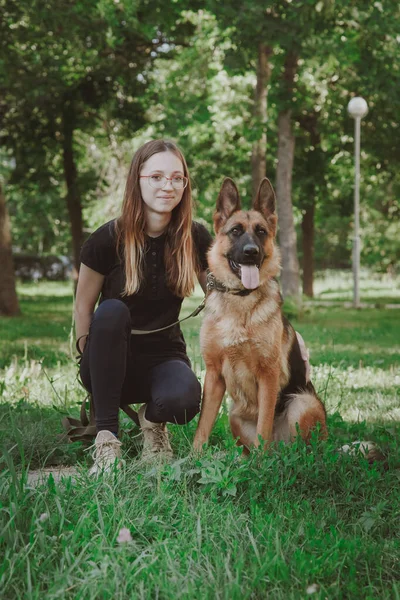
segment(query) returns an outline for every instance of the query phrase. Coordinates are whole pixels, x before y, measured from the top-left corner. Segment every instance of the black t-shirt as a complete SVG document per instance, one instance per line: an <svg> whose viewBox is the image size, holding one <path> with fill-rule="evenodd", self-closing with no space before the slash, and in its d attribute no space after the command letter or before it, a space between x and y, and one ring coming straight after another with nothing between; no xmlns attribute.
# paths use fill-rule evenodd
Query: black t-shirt
<svg viewBox="0 0 400 600"><path fill-rule="evenodd" d="M99 302L109 299L119 299L128 306L131 316L132 328L146 330L158 329L177 321L183 299L177 296L167 287L164 263L164 249L166 233L156 238L146 236L143 281L139 291L132 295L121 296L125 285L125 269L117 252L116 243L115 219L102 226L92 233L81 249L80 261L84 264L105 277ZM162 332L152 334L131 336L131 351L147 363L155 364L169 358L180 358L187 361L186 347L180 327L177 325ZM195 250L202 271L208 267L206 255L212 241L212 237L205 227L199 223L193 222L192 233Z"/></svg>

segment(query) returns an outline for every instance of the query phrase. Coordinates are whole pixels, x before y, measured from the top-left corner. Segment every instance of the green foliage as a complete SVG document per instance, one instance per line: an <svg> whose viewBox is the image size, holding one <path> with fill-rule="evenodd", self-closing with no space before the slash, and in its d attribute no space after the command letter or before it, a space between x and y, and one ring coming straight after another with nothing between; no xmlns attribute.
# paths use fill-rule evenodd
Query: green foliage
<svg viewBox="0 0 400 600"><path fill-rule="evenodd" d="M316 267L349 266L351 258L353 209L353 123L345 109L352 94L364 94L371 109L362 124L362 156L361 209L362 263L381 271L394 270L399 260L399 183L398 155L399 71L396 61L397 38L400 20L398 2L385 3L347 2L246 2L240 11L234 2L207 2L205 7L175 1L166 12L158 1L126 3L68 3L49 12L46 2L14 4L1 0L5 16L0 25L1 51L1 95L0 170L7 183L6 189L16 251L68 253L70 246L69 217L63 202L66 194L62 149L64 116L74 129L74 150L78 171L77 183L84 208L87 232L118 213L128 166L134 150L148 138L161 136L174 138L184 150L192 173L198 216L210 225L216 197L223 176L235 177L246 207L250 202L251 176L250 161L252 145L260 137L261 125L252 113L258 43L270 45L272 70L268 93L268 136L267 175L275 179L277 132L276 121L284 100L291 103L296 139L293 190L295 218L298 229L305 209L315 201ZM299 60L293 90L288 98L281 73L287 51L298 53Z"/></svg>
<svg viewBox="0 0 400 600"><path fill-rule="evenodd" d="M172 137L180 144L187 158L193 182L198 215L211 224L211 217L215 209L215 200L224 177L229 176L236 180L245 202L249 203L248 190L250 186L249 159L251 152L251 143L249 139L250 97L254 78L250 74L230 78L223 65L225 54L231 45L228 35L220 33L214 16L201 10L199 13L187 12L183 15L195 27L190 46L179 48L173 61L158 60L150 76L149 103L152 107L148 112L152 135Z"/></svg>
<svg viewBox="0 0 400 600"><path fill-rule="evenodd" d="M67 189L65 179L69 180L68 193L73 188L76 202L88 202L103 186L98 172L93 171L90 151L108 145L118 132L124 131L126 137L143 124L142 96L146 85L146 71L167 42L178 40L182 29L175 26L177 11L161 12L159 2L135 2L126 7L112 2L93 3L89 0L78 3L68 2L50 11L46 1L12 3L2 0L3 18L0 23L2 59L0 63L1 90L0 111L2 123L0 143L7 160L2 173L10 182L6 195L11 206L10 212L17 224L14 239L17 248L28 246L25 250L52 252L56 243L54 232L61 226L60 251L71 238L63 232L67 230L65 200ZM36 229L26 222L26 214L38 224ZM167 40L165 32L173 26L174 31ZM69 151L76 165L67 163ZM45 215L42 207L47 204L49 209Z"/></svg>

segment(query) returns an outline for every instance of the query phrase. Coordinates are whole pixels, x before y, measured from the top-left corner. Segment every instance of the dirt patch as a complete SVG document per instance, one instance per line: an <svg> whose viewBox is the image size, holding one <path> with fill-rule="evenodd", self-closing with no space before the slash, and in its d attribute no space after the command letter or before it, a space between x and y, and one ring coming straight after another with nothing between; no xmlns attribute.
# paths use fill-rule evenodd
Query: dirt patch
<svg viewBox="0 0 400 600"><path fill-rule="evenodd" d="M50 475L52 475L55 482L58 482L65 478L71 477L74 481L78 473L77 469L75 467L67 466L58 466L56 467L49 467L38 470L28 471L28 484L36 485L43 482L47 481Z"/></svg>

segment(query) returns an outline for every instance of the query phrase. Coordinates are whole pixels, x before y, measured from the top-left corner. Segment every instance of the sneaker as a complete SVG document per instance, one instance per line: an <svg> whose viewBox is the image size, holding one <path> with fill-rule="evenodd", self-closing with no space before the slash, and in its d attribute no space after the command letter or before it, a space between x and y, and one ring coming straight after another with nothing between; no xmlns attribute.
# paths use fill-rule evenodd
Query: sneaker
<svg viewBox="0 0 400 600"><path fill-rule="evenodd" d="M103 430L97 433L94 445L89 448L94 448L93 456L94 462L93 466L89 469L89 476L97 476L101 473L104 473L112 471L113 467L120 468L122 464L121 457L121 442L109 431Z"/></svg>
<svg viewBox="0 0 400 600"><path fill-rule="evenodd" d="M173 457L173 452L170 445L166 423L155 423L148 421L145 417L146 404L143 404L138 411L139 422L143 433L143 442L142 461L150 461L159 458L166 458L168 459Z"/></svg>

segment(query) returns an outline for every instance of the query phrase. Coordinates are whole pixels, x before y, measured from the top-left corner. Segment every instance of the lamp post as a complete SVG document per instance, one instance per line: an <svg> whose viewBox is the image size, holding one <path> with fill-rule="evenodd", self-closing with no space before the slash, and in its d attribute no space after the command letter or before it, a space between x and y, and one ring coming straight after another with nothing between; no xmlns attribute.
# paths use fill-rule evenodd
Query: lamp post
<svg viewBox="0 0 400 600"><path fill-rule="evenodd" d="M353 249L353 277L354 281L353 296L353 305L356 309L360 307L359 281L360 261L360 239L359 230L360 226L359 209L359 195L360 173L360 129L361 119L368 113L368 105L364 98L360 97L353 97L350 101L347 108L349 114L355 121L355 173L354 196L354 226Z"/></svg>

